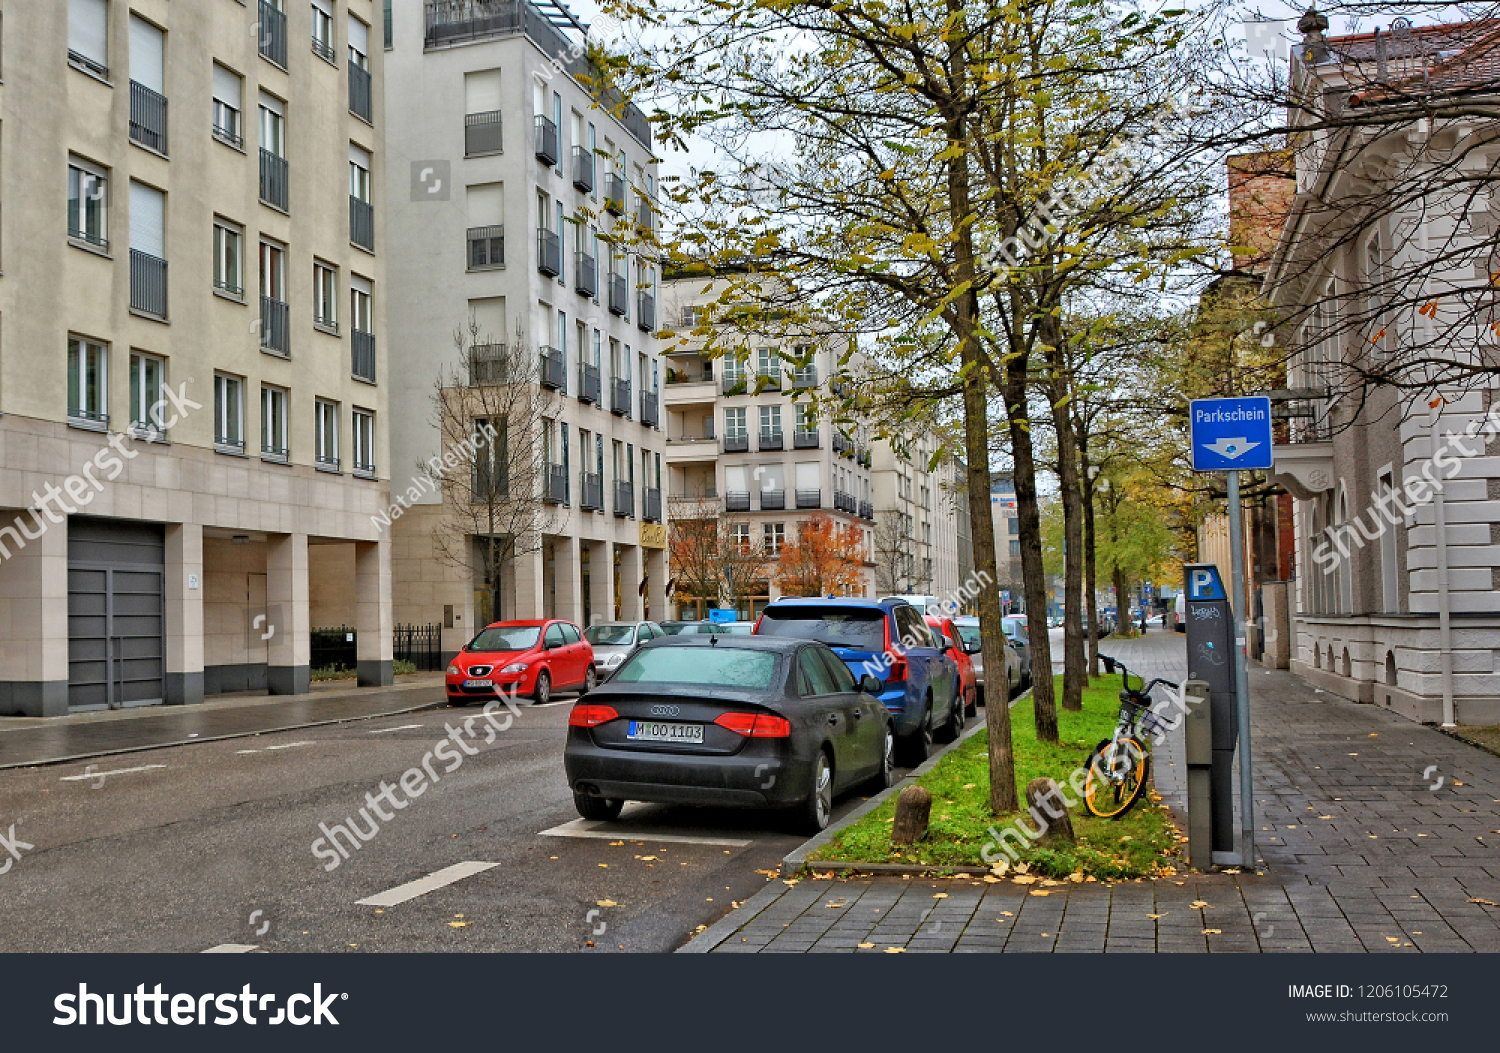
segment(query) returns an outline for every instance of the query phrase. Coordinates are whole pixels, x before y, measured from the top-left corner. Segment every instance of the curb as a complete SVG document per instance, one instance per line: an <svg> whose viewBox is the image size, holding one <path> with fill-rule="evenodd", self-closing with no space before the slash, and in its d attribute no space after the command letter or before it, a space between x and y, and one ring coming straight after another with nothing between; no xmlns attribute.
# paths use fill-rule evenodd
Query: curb
<svg viewBox="0 0 1500 1053"><path fill-rule="evenodd" d="M844 871L877 875L899 874L908 875L969 875L980 876L993 873L991 868L956 865L908 865L887 863L849 862L811 860L806 864L811 870Z"/></svg>

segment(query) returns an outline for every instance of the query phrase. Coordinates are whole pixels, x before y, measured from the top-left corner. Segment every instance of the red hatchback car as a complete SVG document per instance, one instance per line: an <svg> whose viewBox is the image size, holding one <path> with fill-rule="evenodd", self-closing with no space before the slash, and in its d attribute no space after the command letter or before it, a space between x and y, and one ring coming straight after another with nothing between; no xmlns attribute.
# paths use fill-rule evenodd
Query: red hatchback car
<svg viewBox="0 0 1500 1053"><path fill-rule="evenodd" d="M961 636L950 618L927 615L924 620L939 638L945 653L958 665L961 688L967 716L974 716L977 711L977 679L972 660L965 650Z"/></svg>
<svg viewBox="0 0 1500 1053"><path fill-rule="evenodd" d="M446 684L449 705L458 706L511 691L531 697L535 704L546 704L555 689L578 689L583 694L597 686L597 675L592 647L583 637L577 625L568 621L548 619L492 623L464 646L447 669Z"/></svg>

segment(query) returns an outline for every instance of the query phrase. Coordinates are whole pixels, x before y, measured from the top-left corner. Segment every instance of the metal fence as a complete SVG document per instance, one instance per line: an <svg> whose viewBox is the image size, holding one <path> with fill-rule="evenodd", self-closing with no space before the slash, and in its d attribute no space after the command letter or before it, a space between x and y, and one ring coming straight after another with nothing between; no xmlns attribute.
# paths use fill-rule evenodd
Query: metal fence
<svg viewBox="0 0 1500 1053"><path fill-rule="evenodd" d="M334 668L357 669L357 634L352 627L342 625L336 628L313 629L310 633L310 665L312 669Z"/></svg>
<svg viewBox="0 0 1500 1053"><path fill-rule="evenodd" d="M441 648L441 624L423 624L395 625L393 639L393 658L397 661L408 661L414 664L418 672L435 672L444 670Z"/></svg>
<svg viewBox="0 0 1500 1053"><path fill-rule="evenodd" d="M132 248L130 252L130 304L131 308L164 320L168 315L167 281L168 265L166 261Z"/></svg>
<svg viewBox="0 0 1500 1053"><path fill-rule="evenodd" d="M157 92L133 80L130 84L130 113L129 130L131 139L161 154L167 154L167 124L168 100Z"/></svg>

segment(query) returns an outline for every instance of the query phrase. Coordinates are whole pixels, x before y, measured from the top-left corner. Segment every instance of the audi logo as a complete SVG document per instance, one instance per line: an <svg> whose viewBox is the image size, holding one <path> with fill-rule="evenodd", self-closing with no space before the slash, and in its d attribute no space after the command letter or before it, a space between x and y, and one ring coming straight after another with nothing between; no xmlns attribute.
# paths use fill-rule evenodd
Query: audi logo
<svg viewBox="0 0 1500 1053"><path fill-rule="evenodd" d="M650 707L650 713L652 716L665 717L674 717L680 715L680 707L675 705L654 705Z"/></svg>

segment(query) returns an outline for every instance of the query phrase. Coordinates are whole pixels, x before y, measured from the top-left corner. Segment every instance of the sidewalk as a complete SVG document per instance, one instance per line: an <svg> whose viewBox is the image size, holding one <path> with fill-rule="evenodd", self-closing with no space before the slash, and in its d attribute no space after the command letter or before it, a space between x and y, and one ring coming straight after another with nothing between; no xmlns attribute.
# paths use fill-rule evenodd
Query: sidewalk
<svg viewBox="0 0 1500 1053"><path fill-rule="evenodd" d="M1105 884L983 882L972 878L773 881L751 900L683 948L696 952L805 951L1086 951L1500 951L1500 758L1398 717L1317 691L1289 673L1266 670L1251 662L1252 724L1261 872L1182 874L1175 878ZM1108 642L1103 649L1142 675L1181 679L1186 673L1184 637L1155 632L1142 639ZM1157 752L1156 779L1169 805L1180 804L1181 742L1175 735Z"/></svg>

